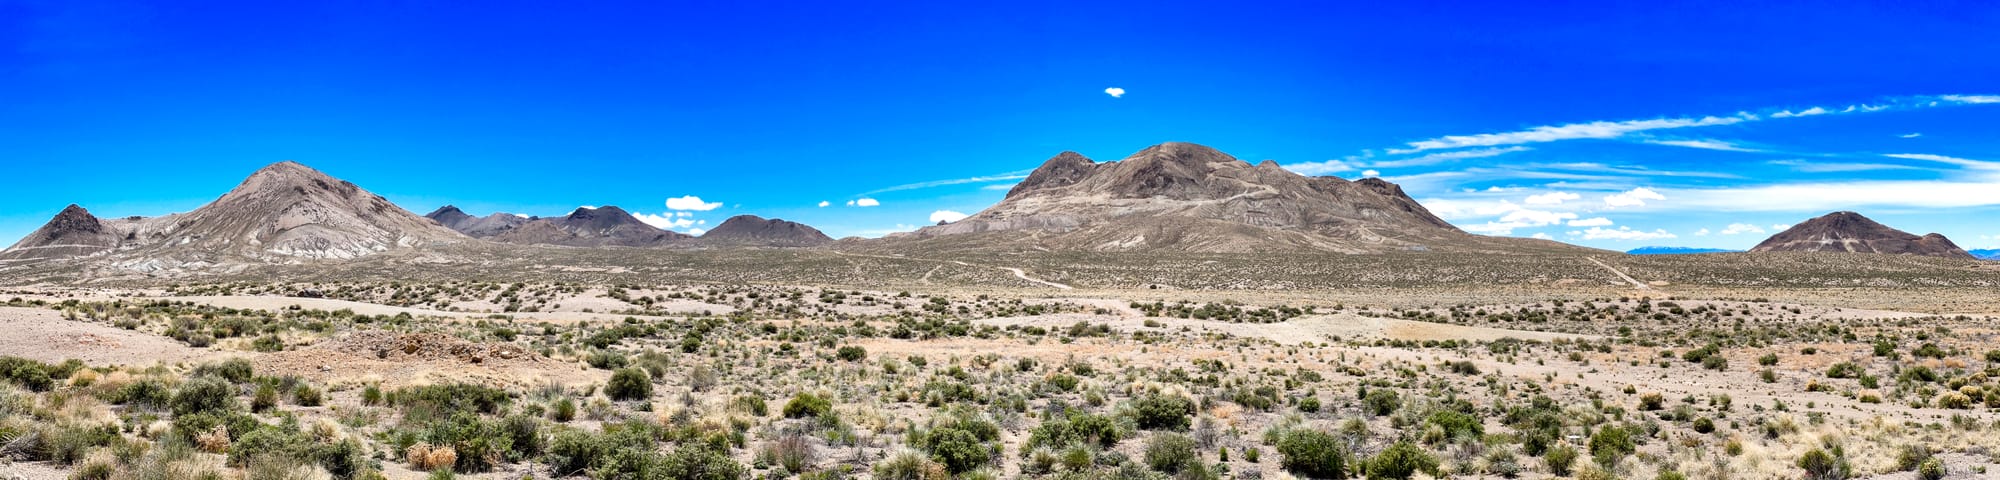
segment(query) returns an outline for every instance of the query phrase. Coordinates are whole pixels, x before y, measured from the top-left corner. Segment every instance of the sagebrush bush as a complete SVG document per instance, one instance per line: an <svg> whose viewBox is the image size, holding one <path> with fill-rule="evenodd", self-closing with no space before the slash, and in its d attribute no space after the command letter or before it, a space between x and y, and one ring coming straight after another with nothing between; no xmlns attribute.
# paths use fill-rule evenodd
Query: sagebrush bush
<svg viewBox="0 0 2000 480"><path fill-rule="evenodd" d="M787 402L782 409L782 413L785 418L808 418L824 416L831 412L832 405L830 401L809 392L800 392Z"/></svg>
<svg viewBox="0 0 2000 480"><path fill-rule="evenodd" d="M613 400L617 401L636 400L643 400L651 397L652 393L651 377L642 370L634 368L623 368L615 371L613 375L605 387L605 394Z"/></svg>
<svg viewBox="0 0 2000 480"><path fill-rule="evenodd" d="M1311 478L1346 478L1349 472L1348 465L1348 457L1343 443L1332 435L1315 430L1300 429L1284 433L1276 445L1281 458L1281 466L1288 471Z"/></svg>

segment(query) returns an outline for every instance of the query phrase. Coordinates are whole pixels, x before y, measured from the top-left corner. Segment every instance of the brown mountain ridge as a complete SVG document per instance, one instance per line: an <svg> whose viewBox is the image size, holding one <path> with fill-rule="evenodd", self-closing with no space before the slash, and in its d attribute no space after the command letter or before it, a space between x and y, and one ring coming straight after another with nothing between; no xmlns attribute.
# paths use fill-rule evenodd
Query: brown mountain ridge
<svg viewBox="0 0 2000 480"><path fill-rule="evenodd" d="M1774 235L1752 248L1750 252L1841 252L1909 255L1970 259L1976 258L1942 235L1935 233L1920 236L1886 226L1855 212L1839 211L1802 222Z"/></svg>

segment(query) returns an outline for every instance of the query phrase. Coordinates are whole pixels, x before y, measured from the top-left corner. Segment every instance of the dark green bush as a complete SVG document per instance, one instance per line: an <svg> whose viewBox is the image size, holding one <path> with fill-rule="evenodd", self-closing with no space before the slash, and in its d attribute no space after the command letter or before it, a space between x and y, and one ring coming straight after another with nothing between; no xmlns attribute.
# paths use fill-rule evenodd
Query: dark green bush
<svg viewBox="0 0 2000 480"><path fill-rule="evenodd" d="M1386 479L1407 480L1419 472L1435 477L1439 476L1439 462L1435 456L1420 447L1407 442L1399 442L1379 453L1372 459L1368 461L1366 467L1368 480Z"/></svg>
<svg viewBox="0 0 2000 480"><path fill-rule="evenodd" d="M634 368L624 368L615 371L609 382L605 386L605 393L613 400L643 400L649 398L652 394L651 376L642 370Z"/></svg>
<svg viewBox="0 0 2000 480"><path fill-rule="evenodd" d="M1148 440L1143 453L1143 458L1147 466L1156 471L1169 474L1176 474L1191 466L1199 467L1202 461L1194 440L1183 435L1172 433L1160 433Z"/></svg>
<svg viewBox="0 0 2000 480"><path fill-rule="evenodd" d="M1571 474L1574 463L1579 454L1575 449L1567 445L1558 445L1547 450L1543 457L1550 473L1559 476L1567 476Z"/></svg>
<svg viewBox="0 0 2000 480"><path fill-rule="evenodd" d="M810 418L824 416L831 412L832 406L830 401L813 394L805 392L800 392L787 402L782 411L784 418Z"/></svg>
<svg viewBox="0 0 2000 480"><path fill-rule="evenodd" d="M855 346L842 346L837 351L837 357L844 361L859 361L866 358L866 352L863 347Z"/></svg>
<svg viewBox="0 0 2000 480"><path fill-rule="evenodd" d="M1393 414L1401 405L1401 401L1396 391L1385 389L1377 389L1367 392L1363 399L1365 409L1370 415L1379 416Z"/></svg>
<svg viewBox="0 0 2000 480"><path fill-rule="evenodd" d="M1345 478L1349 475L1347 454L1341 442L1334 436L1314 430L1294 430L1283 435L1276 447L1282 458L1281 464L1287 471L1310 478L1321 479L1334 479Z"/></svg>
<svg viewBox="0 0 2000 480"><path fill-rule="evenodd" d="M1427 422L1443 428L1448 439L1477 439L1483 435L1483 424L1480 419L1469 414L1455 410L1437 410L1427 418Z"/></svg>
<svg viewBox="0 0 2000 480"><path fill-rule="evenodd" d="M235 386L220 378L205 376L192 378L182 384L171 400L172 409L176 415L186 415L210 412L228 412L236 410L239 406L236 399L237 391Z"/></svg>
<svg viewBox="0 0 2000 480"><path fill-rule="evenodd" d="M215 376L233 383L244 383L250 381L254 375L254 367L250 360L242 358L233 358L219 362L206 364L197 367L192 373L193 376Z"/></svg>
<svg viewBox="0 0 2000 480"><path fill-rule="evenodd" d="M1599 464L1608 468L1615 466L1617 461L1635 452L1636 446L1628 429L1616 426L1605 426L1592 435L1589 441L1589 452Z"/></svg>
<svg viewBox="0 0 2000 480"><path fill-rule="evenodd" d="M506 391L478 385L458 383L450 384L409 387L397 390L392 394L390 403L397 406L404 412L405 422L424 423L435 420L449 418L459 413L497 414L510 400Z"/></svg>
<svg viewBox="0 0 2000 480"><path fill-rule="evenodd" d="M1139 428L1149 430L1185 430L1189 425L1191 416L1195 411L1195 403L1184 397L1162 394L1150 394L1131 401L1131 412Z"/></svg>
<svg viewBox="0 0 2000 480"><path fill-rule="evenodd" d="M927 449L937 461L943 464L953 473L962 473L973 470L985 464L989 459L989 450L974 433L954 428L939 428L927 433L925 442Z"/></svg>

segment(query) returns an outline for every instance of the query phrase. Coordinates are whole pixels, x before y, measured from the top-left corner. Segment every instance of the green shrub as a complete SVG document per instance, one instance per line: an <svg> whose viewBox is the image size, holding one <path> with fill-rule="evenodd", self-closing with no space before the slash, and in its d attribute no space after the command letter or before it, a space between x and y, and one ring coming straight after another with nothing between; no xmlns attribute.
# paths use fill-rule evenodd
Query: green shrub
<svg viewBox="0 0 2000 480"><path fill-rule="evenodd" d="M293 391L293 399L295 404L304 407L315 407L320 406L323 402L323 392L308 385L301 384Z"/></svg>
<svg viewBox="0 0 2000 480"><path fill-rule="evenodd" d="M550 409L550 415L552 420L561 423L566 423L574 420L577 411L577 407L574 400L568 397L563 397L554 401Z"/></svg>
<svg viewBox="0 0 2000 480"><path fill-rule="evenodd" d="M1306 413L1317 413L1321 408L1321 403L1317 397L1308 396L1298 401L1297 407L1299 411Z"/></svg>
<svg viewBox="0 0 2000 480"><path fill-rule="evenodd" d="M14 382L32 391L47 391L53 386L54 380L50 372L54 368L33 360L15 357L0 357L0 375L4 375L6 379Z"/></svg>
<svg viewBox="0 0 2000 480"><path fill-rule="evenodd" d="M244 358L233 358L220 362L205 364L198 367L192 372L193 377L206 375L218 377L233 383L242 383L250 381L254 375L253 363L249 360Z"/></svg>
<svg viewBox="0 0 2000 480"><path fill-rule="evenodd" d="M496 414L511 400L506 392L498 389L473 384L455 383L402 388L389 395L389 403L396 406L405 413L405 423L427 423L434 420L447 419L459 413Z"/></svg>
<svg viewBox="0 0 2000 480"><path fill-rule="evenodd" d="M940 428L927 433L925 443L932 456L954 474L967 472L982 466L989 460L988 449L974 433L955 428Z"/></svg>
<svg viewBox="0 0 2000 480"><path fill-rule="evenodd" d="M235 410L239 407L236 398L237 391L235 386L217 377L204 376L191 379L183 383L170 402L175 415L186 415L209 412L227 412Z"/></svg>
<svg viewBox="0 0 2000 480"><path fill-rule="evenodd" d="M866 352L864 348L859 346L842 346L837 351L837 356L840 360L853 362L862 360L866 358Z"/></svg>
<svg viewBox="0 0 2000 480"><path fill-rule="evenodd" d="M274 383L265 382L259 384L254 392L251 407L252 412L264 412L276 406L278 399L277 389Z"/></svg>
<svg viewBox="0 0 2000 480"><path fill-rule="evenodd" d="M1427 418L1427 422L1443 428L1448 439L1477 439L1483 435L1483 424L1478 418L1466 413L1455 410L1437 410Z"/></svg>
<svg viewBox="0 0 2000 480"><path fill-rule="evenodd" d="M1941 461L1935 458L1931 458L1923 461L1917 468L1917 477L1921 480L1940 480L1946 477L1947 471Z"/></svg>
<svg viewBox="0 0 2000 480"><path fill-rule="evenodd" d="M260 337L253 341L252 348L256 351L269 353L283 351L285 347L284 341L274 334Z"/></svg>
<svg viewBox="0 0 2000 480"><path fill-rule="evenodd" d="M1376 389L1368 392L1363 397L1364 408L1371 416L1382 416L1392 414L1401 406L1401 401L1396 391L1385 389Z"/></svg>
<svg viewBox="0 0 2000 480"><path fill-rule="evenodd" d="M1177 474L1191 465L1199 467L1202 459L1199 454L1194 440L1183 435L1172 433L1160 433L1148 440L1144 449L1143 458L1147 466L1156 471L1169 474Z"/></svg>
<svg viewBox="0 0 2000 480"><path fill-rule="evenodd" d="M949 480L949 474L945 467L938 464L923 455L910 451L903 451L887 458L874 466L874 478L881 480Z"/></svg>
<svg viewBox="0 0 2000 480"><path fill-rule="evenodd" d="M652 394L651 377L642 370L634 368L625 368L615 371L609 382L605 386L605 394L615 401L634 400L643 400L649 398Z"/></svg>
<svg viewBox="0 0 2000 480"><path fill-rule="evenodd" d="M1848 478L1849 468L1846 461L1824 450L1816 448L1807 452L1797 460L1796 465L1807 472L1807 480L1838 480Z"/></svg>
<svg viewBox="0 0 2000 480"><path fill-rule="evenodd" d="M173 393L162 380L154 378L144 378L128 384L111 393L105 400L115 404L143 406L154 408L170 408Z"/></svg>
<svg viewBox="0 0 2000 480"><path fill-rule="evenodd" d="M1130 406L1135 421L1139 428L1149 430L1185 430L1189 425L1191 417L1195 410L1195 406L1193 402L1184 397L1161 394L1151 394L1132 401Z"/></svg>
<svg viewBox="0 0 2000 480"><path fill-rule="evenodd" d="M1579 455L1576 449L1565 445L1559 445L1547 450L1542 458L1551 474L1559 476L1567 476L1571 474L1575 461Z"/></svg>
<svg viewBox="0 0 2000 480"><path fill-rule="evenodd" d="M1030 430L1028 439L1023 448L1024 453L1037 449L1058 450L1077 445L1088 445L1100 448L1109 448L1115 445L1123 438L1113 418L1074 411L1070 411L1067 417L1045 421Z"/></svg>
<svg viewBox="0 0 2000 480"><path fill-rule="evenodd" d="M1439 475L1439 461L1430 453L1422 448L1407 442L1399 442L1379 453L1372 459L1368 461L1366 467L1368 480L1385 479L1407 480L1419 472L1435 477Z"/></svg>
<svg viewBox="0 0 2000 480"><path fill-rule="evenodd" d="M1616 426L1605 426L1592 435L1589 442L1590 452L1597 462L1608 469L1615 466L1619 460L1635 451L1636 446L1630 432L1624 428Z"/></svg>
<svg viewBox="0 0 2000 480"><path fill-rule="evenodd" d="M787 402L782 409L783 417L788 418L811 418L824 416L830 413L832 408L831 402L812 393L800 392Z"/></svg>
<svg viewBox="0 0 2000 480"><path fill-rule="evenodd" d="M1283 468L1290 472L1310 478L1328 478L1333 479L1346 478L1349 472L1347 454L1339 440L1331 435L1314 430L1294 430L1283 435L1277 446Z"/></svg>

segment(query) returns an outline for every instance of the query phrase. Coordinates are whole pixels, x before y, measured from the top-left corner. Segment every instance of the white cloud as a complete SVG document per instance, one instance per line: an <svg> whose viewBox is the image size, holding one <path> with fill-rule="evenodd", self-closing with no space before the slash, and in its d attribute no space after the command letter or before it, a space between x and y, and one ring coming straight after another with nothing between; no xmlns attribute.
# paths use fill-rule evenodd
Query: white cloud
<svg viewBox="0 0 2000 480"><path fill-rule="evenodd" d="M1581 195L1575 193L1559 191L1529 196L1523 202L1530 205L1559 205L1566 201L1580 199Z"/></svg>
<svg viewBox="0 0 2000 480"><path fill-rule="evenodd" d="M994 175L988 175L954 179L927 181L893 186L865 192L860 195L873 195L888 192L929 188L952 185L1019 180L1027 178L1031 171L1024 170Z"/></svg>
<svg viewBox="0 0 2000 480"><path fill-rule="evenodd" d="M1678 237L1662 229L1657 229L1651 232L1636 230L1622 226L1616 229L1611 229L1595 227L1579 232L1585 240L1593 240L1640 241L1646 240L1669 239Z"/></svg>
<svg viewBox="0 0 2000 480"><path fill-rule="evenodd" d="M1540 239L1545 240L1551 240L1554 238L1546 233L1538 232L1530 236L1530 238Z"/></svg>
<svg viewBox="0 0 2000 480"><path fill-rule="evenodd" d="M1676 200L1672 207L1706 211L1755 212L1800 212L1857 209L1865 207L1952 208L2000 205L2000 178L1971 181L1870 181L1782 184L1702 189L1670 189Z"/></svg>
<svg viewBox="0 0 2000 480"><path fill-rule="evenodd" d="M1712 232L1706 228L1701 228L1693 234L1696 236L1707 236Z"/></svg>
<svg viewBox="0 0 2000 480"><path fill-rule="evenodd" d="M831 205L831 202L827 201L822 201L817 204L818 207L823 208L827 207Z"/></svg>
<svg viewBox="0 0 2000 480"><path fill-rule="evenodd" d="M1644 206L1648 200L1660 201L1665 200L1665 196L1651 189L1643 187L1639 187L1622 193L1605 196L1603 200L1608 207L1616 208L1621 207Z"/></svg>
<svg viewBox="0 0 2000 480"><path fill-rule="evenodd" d="M1939 97L1940 99L1948 102L1968 104L1987 104L2000 103L2000 95L1944 95Z"/></svg>
<svg viewBox="0 0 2000 480"><path fill-rule="evenodd" d="M670 230L690 228L698 224L698 221L690 218L682 217L677 218L672 214L660 215L640 213L636 213L632 215L637 219L649 225L662 229Z"/></svg>
<svg viewBox="0 0 2000 480"><path fill-rule="evenodd" d="M871 198L859 198L861 199L851 200L846 203L848 206L857 207L873 207L881 205L878 200Z"/></svg>
<svg viewBox="0 0 2000 480"><path fill-rule="evenodd" d="M674 210L678 210L709 211L720 207L724 204L720 202L704 202L701 198L691 195L667 199L666 204L667 208Z"/></svg>
<svg viewBox="0 0 2000 480"><path fill-rule="evenodd" d="M1342 160L1329 160L1321 162L1312 162L1281 165L1285 169L1301 175L1312 176L1320 176L1353 170L1355 167Z"/></svg>
<svg viewBox="0 0 2000 480"><path fill-rule="evenodd" d="M1994 162L1977 160L1930 154L1916 154L1903 153L1899 154L1884 154L1885 157L1904 159L1928 161L1955 165L1965 168L1983 170L2000 170L2000 162Z"/></svg>
<svg viewBox="0 0 2000 480"><path fill-rule="evenodd" d="M1412 158L1374 162L1369 165L1377 168L1397 168L1430 165L1463 159L1484 158L1531 150L1531 148L1520 146L1513 147L1476 149L1434 153Z"/></svg>
<svg viewBox="0 0 2000 480"><path fill-rule="evenodd" d="M698 236L702 235L708 230L700 228L694 228L685 232L691 235Z"/></svg>
<svg viewBox="0 0 2000 480"><path fill-rule="evenodd" d="M1380 177L1380 172L1376 170L1371 169L1362 171L1362 177Z"/></svg>
<svg viewBox="0 0 2000 480"><path fill-rule="evenodd" d="M1649 140L1645 143L1659 145L1722 151L1745 152L1763 152L1761 150L1744 147L1729 142L1714 140Z"/></svg>
<svg viewBox="0 0 2000 480"><path fill-rule="evenodd" d="M1776 231L1781 231L1788 230L1793 226L1789 224L1772 224L1771 228Z"/></svg>
<svg viewBox="0 0 2000 480"><path fill-rule="evenodd" d="M1614 222L1604 217L1593 217L1593 218L1573 220L1566 223L1567 226L1576 227L1591 227L1612 226Z"/></svg>
<svg viewBox="0 0 2000 480"><path fill-rule="evenodd" d="M1914 138L1918 138L1922 136L1922 132L1914 132L1907 134L1901 135L1898 137L1908 139Z"/></svg>
<svg viewBox="0 0 2000 480"><path fill-rule="evenodd" d="M963 213L947 210L939 210L930 214L929 219L930 223L935 224L941 222L949 223L956 222L968 217L968 215Z"/></svg>
<svg viewBox="0 0 2000 480"><path fill-rule="evenodd" d="M1789 166L1796 171L1810 173L1832 173L1883 170L1908 169L1916 169L1917 167L1906 165L1883 163L1825 163L1813 162L1802 160L1792 159L1790 160L1776 160L1767 163L1775 165Z"/></svg>
<svg viewBox="0 0 2000 480"><path fill-rule="evenodd" d="M1824 108L1815 106L1801 111L1795 112L1787 110L1771 114L1771 118L1789 118L1822 115L1830 112ZM1850 106L1847 111L1853 111L1858 107Z"/></svg>
<svg viewBox="0 0 2000 480"><path fill-rule="evenodd" d="M1577 219L1578 215L1570 212L1556 212L1528 209L1506 201L1497 204L1472 207L1472 213L1481 216L1499 215L1497 219L1479 224L1463 225L1462 229L1470 232L1489 235L1510 235L1515 229L1537 227L1559 224L1567 220ZM1456 215L1464 215L1464 211L1452 211Z"/></svg>
<svg viewBox="0 0 2000 480"><path fill-rule="evenodd" d="M1126 92L1123 88L1115 87L1105 88L1104 92L1108 95L1115 98L1121 98Z"/></svg>
<svg viewBox="0 0 2000 480"><path fill-rule="evenodd" d="M1719 234L1726 235L1733 235L1749 233L1758 234L1767 233L1764 229L1755 225L1743 223L1732 223L1722 230Z"/></svg>
<svg viewBox="0 0 2000 480"><path fill-rule="evenodd" d="M1740 114L1736 116L1691 118L1665 118L1645 120L1613 121L1601 121L1550 126L1540 126L1521 131L1468 135L1455 135L1408 143L1407 149L1392 149L1388 153L1397 154L1413 153L1428 150L1517 145L1579 139L1612 139L1631 133L1655 130L1735 124L1753 119L1749 114Z"/></svg>

